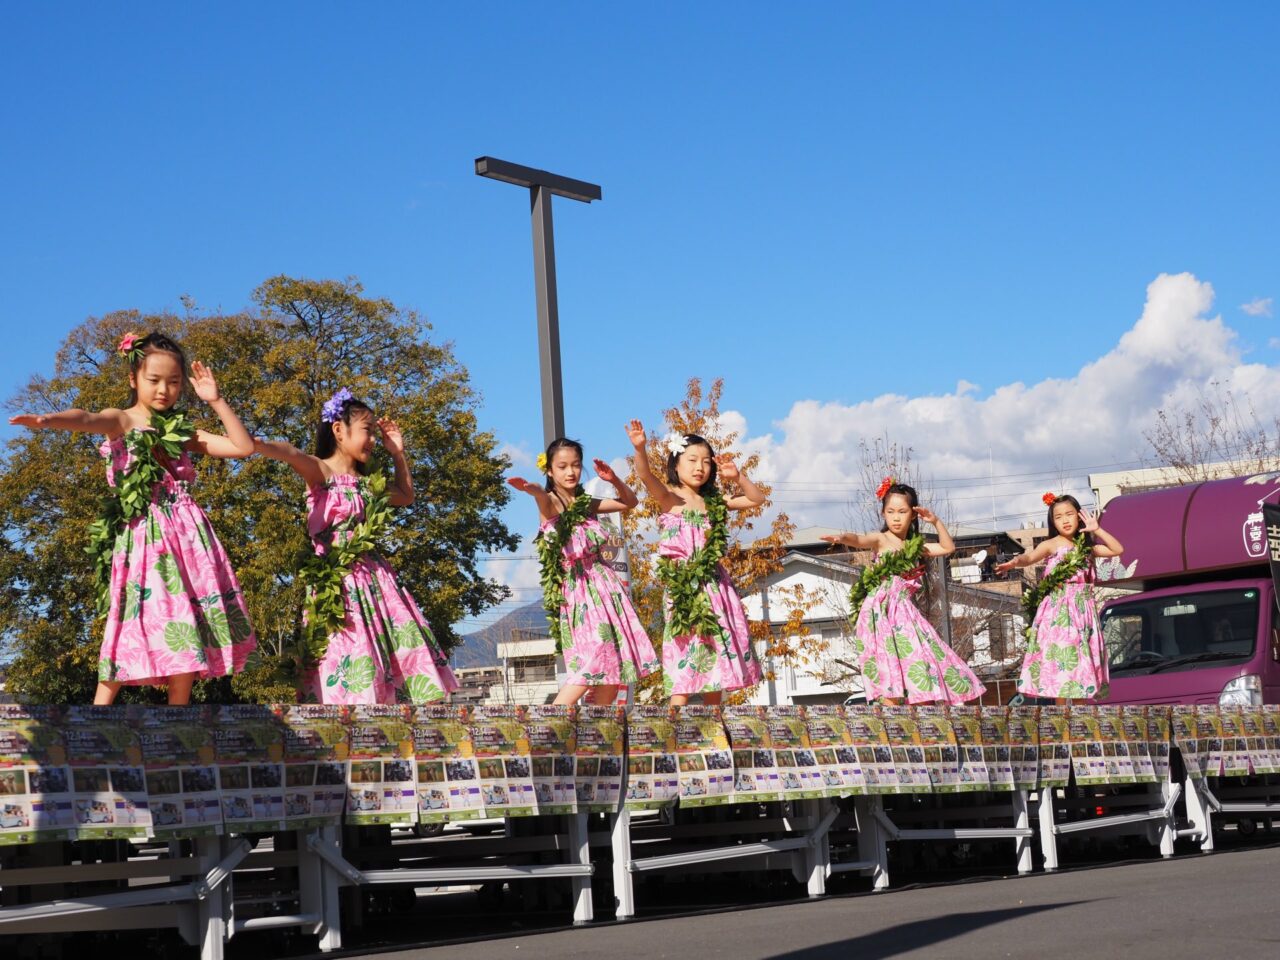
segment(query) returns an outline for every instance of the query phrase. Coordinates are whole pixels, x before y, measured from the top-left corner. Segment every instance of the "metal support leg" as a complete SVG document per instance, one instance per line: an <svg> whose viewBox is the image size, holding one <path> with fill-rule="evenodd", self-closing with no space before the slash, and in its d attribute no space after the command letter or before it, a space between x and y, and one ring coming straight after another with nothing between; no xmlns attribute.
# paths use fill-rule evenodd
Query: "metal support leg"
<svg viewBox="0 0 1280 960"><path fill-rule="evenodd" d="M876 864L872 872L873 890L886 890L889 884L889 879L886 835L876 815L883 812L883 804L881 798L875 795L855 797L855 814L857 823L859 860Z"/></svg>
<svg viewBox="0 0 1280 960"><path fill-rule="evenodd" d="M1178 785L1173 783L1171 775L1167 775L1159 785L1160 796L1162 805L1166 811L1166 815L1162 820L1156 821L1158 835L1157 840L1162 857L1167 858L1172 857L1174 853L1174 843L1176 836L1176 818L1174 808L1179 791Z"/></svg>
<svg viewBox="0 0 1280 960"><path fill-rule="evenodd" d="M632 858L630 831L631 820L629 811L624 809L611 817L611 841L613 864L613 879L616 907L616 916L618 920L631 919L635 914L634 882L630 866Z"/></svg>
<svg viewBox="0 0 1280 960"><path fill-rule="evenodd" d="M202 895L195 902L201 960L223 960L225 944L233 928L231 876L220 881L211 883L196 881L203 886ZM195 852L202 871L210 879L226 854L224 837L198 837L195 842Z"/></svg>
<svg viewBox="0 0 1280 960"><path fill-rule="evenodd" d="M834 800L806 800L806 812L810 815L812 824L810 828L809 843L803 850L803 854L807 879L807 889L809 897L820 897L826 895L825 884L830 869L830 854L829 833L830 827L838 814L838 808Z"/></svg>
<svg viewBox="0 0 1280 960"><path fill-rule="evenodd" d="M1186 786L1185 795L1188 818L1194 830L1199 834L1201 851L1206 854L1214 851L1214 840L1212 818L1212 810L1206 796L1206 782L1201 779L1194 779L1188 776L1185 782Z"/></svg>
<svg viewBox="0 0 1280 960"><path fill-rule="evenodd" d="M1031 873L1033 869L1032 838L1028 836L1019 836L1014 839L1018 873L1022 875ZM1014 812L1014 824L1017 829L1030 829L1029 791L1023 790L1016 790L1012 796Z"/></svg>
<svg viewBox="0 0 1280 960"><path fill-rule="evenodd" d="M583 812L567 816L569 827L569 844L572 863L590 868L590 859L588 825L588 814ZM572 877L572 883L574 902L574 925L589 924L593 919L593 905L591 893L591 875L587 874Z"/></svg>
<svg viewBox="0 0 1280 960"><path fill-rule="evenodd" d="M1057 840L1054 812L1055 788L1051 786L1042 786L1039 792L1038 814L1042 855L1046 872L1055 872L1059 864L1056 846Z"/></svg>

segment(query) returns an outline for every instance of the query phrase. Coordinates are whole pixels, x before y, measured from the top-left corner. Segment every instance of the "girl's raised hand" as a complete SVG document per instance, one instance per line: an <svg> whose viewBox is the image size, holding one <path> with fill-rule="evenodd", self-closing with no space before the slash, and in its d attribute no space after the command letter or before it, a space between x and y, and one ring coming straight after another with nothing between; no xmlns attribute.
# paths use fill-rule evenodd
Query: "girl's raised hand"
<svg viewBox="0 0 1280 960"><path fill-rule="evenodd" d="M594 467L598 476L607 483L616 484L619 482L617 475L610 465L601 459L595 458L593 462Z"/></svg>
<svg viewBox="0 0 1280 960"><path fill-rule="evenodd" d="M536 491L542 491L541 485L519 477L511 477L507 479L507 483L514 488L520 491L528 494L532 494Z"/></svg>
<svg viewBox="0 0 1280 960"><path fill-rule="evenodd" d="M820 539L834 545L844 545L844 534L840 534L838 535L824 535L820 536Z"/></svg>
<svg viewBox="0 0 1280 960"><path fill-rule="evenodd" d="M625 427L626 432L634 448L638 450L643 450L646 444L647 436L645 429L641 421L637 419L632 419Z"/></svg>
<svg viewBox="0 0 1280 960"><path fill-rule="evenodd" d="M10 417L8 422L12 425L23 426L32 429L40 429L44 427L46 423L46 417L43 415L20 414Z"/></svg>
<svg viewBox="0 0 1280 960"><path fill-rule="evenodd" d="M1079 513L1083 531L1087 533L1091 533L1096 532L1099 528L1099 524L1097 519L1091 512L1082 509Z"/></svg>
<svg viewBox="0 0 1280 960"><path fill-rule="evenodd" d="M198 397L207 404L212 404L220 399L219 389L211 370L200 361L194 361L191 365L191 375L189 379L193 389Z"/></svg>
<svg viewBox="0 0 1280 960"><path fill-rule="evenodd" d="M1005 574L1015 569L1017 565L1013 559L1005 562L995 564L993 569L996 573Z"/></svg>
<svg viewBox="0 0 1280 960"><path fill-rule="evenodd" d="M399 427L392 419L380 419L378 423L383 445L391 455L404 454L403 438Z"/></svg>
<svg viewBox="0 0 1280 960"><path fill-rule="evenodd" d="M740 475L740 471L738 467L734 462L731 454L724 453L719 455L715 458L718 466L720 475L727 481L735 481Z"/></svg>
<svg viewBox="0 0 1280 960"><path fill-rule="evenodd" d="M936 525L938 521L936 515L927 508L918 506L914 508L915 515L922 521L932 525Z"/></svg>

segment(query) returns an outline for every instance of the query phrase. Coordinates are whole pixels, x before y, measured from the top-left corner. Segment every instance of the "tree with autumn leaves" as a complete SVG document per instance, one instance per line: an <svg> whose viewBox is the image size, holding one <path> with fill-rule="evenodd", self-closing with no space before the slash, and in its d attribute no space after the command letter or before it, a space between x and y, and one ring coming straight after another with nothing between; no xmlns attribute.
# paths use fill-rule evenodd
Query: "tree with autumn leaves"
<svg viewBox="0 0 1280 960"><path fill-rule="evenodd" d="M754 484L767 496L763 504L754 508L730 512L727 523L729 543L723 562L740 596L758 589L767 577L781 569L781 560L795 528L785 512L774 513L761 536L752 536L770 509L770 486L757 480ZM661 438L667 433L696 434L708 440L716 454L731 453L744 471L754 471L760 462L758 453L744 456L735 446L740 439L738 432L726 429L719 412L724 380L716 378L705 391L699 377L689 380L683 401L662 413L665 428L648 432L647 451L650 467L657 477L666 477L667 452ZM646 497L637 508L623 515L624 530L629 544L633 603L655 646L660 652L663 630L663 590L656 573L658 505ZM787 620L775 631L765 622L749 621L752 639L763 652L767 680L770 660L793 661L811 659L820 653L821 638L809 634L803 620L813 600L797 590L785 601ZM660 675L647 678L638 685L637 698L646 701L666 700ZM626 481L634 490L640 486L633 462ZM727 696L727 704L745 699L745 691Z"/></svg>
<svg viewBox="0 0 1280 960"><path fill-rule="evenodd" d="M452 625L504 599L507 589L479 572L481 554L514 548L518 541L497 515L509 496L501 475L510 464L496 453L497 439L477 426L477 397L449 346L432 341L427 322L385 299L367 297L356 280L309 280L276 276L254 292L254 309L232 315L109 313L72 329L56 356L53 377L36 376L6 404L13 412L41 413L73 407L96 410L125 405L129 382L115 347L126 332L162 331L215 371L223 393L252 434L312 448L322 402L343 385L401 425L417 498L413 506L394 512L384 549L446 650L457 642ZM102 626L95 616L93 566L85 548L107 484L96 436L56 431L25 431L8 441L0 472L0 624L9 691L27 702L91 702ZM237 571L260 646L247 671L233 679L198 683L193 700L293 701L302 594L293 570L307 545L303 483L290 470L261 456L238 460L198 459L194 496L206 510ZM216 429L211 412L198 402L186 402L197 428ZM148 700L163 694L154 688L129 688L122 700Z"/></svg>

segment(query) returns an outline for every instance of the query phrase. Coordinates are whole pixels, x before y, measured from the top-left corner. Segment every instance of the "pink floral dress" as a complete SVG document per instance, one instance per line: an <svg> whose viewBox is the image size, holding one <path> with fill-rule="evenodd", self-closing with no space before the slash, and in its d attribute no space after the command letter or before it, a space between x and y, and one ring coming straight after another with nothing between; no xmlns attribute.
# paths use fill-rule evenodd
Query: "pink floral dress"
<svg viewBox="0 0 1280 960"><path fill-rule="evenodd" d="M563 599L559 616L568 684L592 686L629 684L660 669L660 662L634 609L627 589L616 572L600 556L601 549L608 539L598 519L589 516L577 525L562 550L561 561L565 571L562 587ZM554 532L556 520L543 520L540 529L543 534Z"/></svg>
<svg viewBox="0 0 1280 960"><path fill-rule="evenodd" d="M343 581L346 618L343 627L329 636L324 658L304 675L301 700L331 704L390 704L401 698L418 704L442 699L458 685L431 631L411 595L400 586L390 565L378 553L363 554ZM358 476L334 476L322 486L307 490L308 532L317 553L323 554L344 525L361 522L365 512Z"/></svg>
<svg viewBox="0 0 1280 960"><path fill-rule="evenodd" d="M714 636L688 635L672 636L669 625L670 599L666 599L667 618L662 649L664 684L667 695L736 690L758 684L762 678L762 668L754 651L744 608L725 568L721 564L717 579L704 587L721 630ZM705 513L684 509L680 514L664 513L659 516L660 531L658 548L659 556L686 561L705 544L708 522Z"/></svg>
<svg viewBox="0 0 1280 960"><path fill-rule="evenodd" d="M132 685L157 684L174 675L193 673L204 679L239 672L257 644L244 599L229 559L204 512L190 496L189 486L196 476L193 464L185 451L177 460L167 464L164 478L154 486L148 511L129 522L118 535L113 550L110 579L110 602L98 668L99 679ZM98 450L107 461L108 483L113 487L134 461L127 434L103 442Z"/></svg>
<svg viewBox="0 0 1280 960"><path fill-rule="evenodd" d="M980 697L986 689L969 667L941 638L913 602L913 597L921 589L922 567L908 576L894 576L880 585L863 603L855 626L853 644L867 700L905 697L910 704L940 702L957 704Z"/></svg>
<svg viewBox="0 0 1280 960"><path fill-rule="evenodd" d="M1109 681L1109 672L1102 631L1092 589L1093 572L1091 563L1043 599L1035 615L1017 688L1021 692L1032 696L1075 699L1093 699L1105 694ZM1045 571L1046 576L1065 558L1071 547L1062 547L1049 559Z"/></svg>

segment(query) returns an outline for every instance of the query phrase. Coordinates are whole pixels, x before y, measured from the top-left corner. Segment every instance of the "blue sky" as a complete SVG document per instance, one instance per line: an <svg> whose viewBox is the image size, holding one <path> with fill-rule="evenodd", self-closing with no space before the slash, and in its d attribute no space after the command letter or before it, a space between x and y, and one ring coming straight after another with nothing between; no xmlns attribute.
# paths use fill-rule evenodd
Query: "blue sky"
<svg viewBox="0 0 1280 960"><path fill-rule="evenodd" d="M602 183L603 203L555 202L568 425L595 456L624 455L623 421L636 414L652 421L694 375L726 377L725 405L741 413L753 435L771 432L804 399L854 409L886 393L920 398L976 383L978 400L1005 384L1070 378L1112 349L1150 303L1146 287L1161 274L1189 273L1211 288L1242 362L1276 366L1275 317L1239 305L1278 296L1276 54L1280 9L1273 5L1085 4L830 4L462 5L274 4L23 5L6 8L0 155L0 327L7 335L0 384L7 397L33 373L50 371L56 345L83 318L120 308L173 309L187 293L204 309L242 309L255 285L273 274L359 277L369 292L420 310L455 347L484 397L482 422L510 445L536 450L540 428L527 198L518 189L475 177L471 161L484 153ZM1064 464L1095 463L1071 449ZM531 527L527 503L511 519Z"/></svg>

